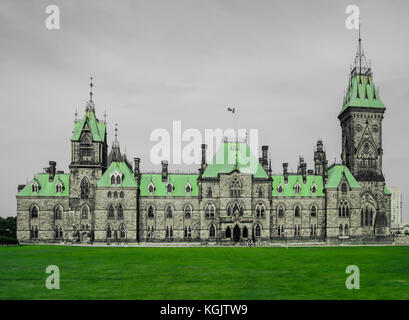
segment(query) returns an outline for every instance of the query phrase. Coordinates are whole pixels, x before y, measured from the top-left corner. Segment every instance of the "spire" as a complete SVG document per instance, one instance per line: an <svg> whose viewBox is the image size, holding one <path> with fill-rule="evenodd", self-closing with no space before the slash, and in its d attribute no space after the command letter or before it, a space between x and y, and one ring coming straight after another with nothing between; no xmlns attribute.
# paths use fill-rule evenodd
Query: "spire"
<svg viewBox="0 0 409 320"><path fill-rule="evenodd" d="M122 162L123 160L123 158L121 154L120 147L118 139L118 126L116 122L115 127L115 137L112 143L112 146L111 151L108 158L108 163L110 164L113 162Z"/></svg>
<svg viewBox="0 0 409 320"><path fill-rule="evenodd" d="M371 75L371 69L370 64L368 64L365 56L362 44L361 31L361 22L359 22L359 33L358 46L354 62L354 65L352 69L351 74L352 76L359 75Z"/></svg>
<svg viewBox="0 0 409 320"><path fill-rule="evenodd" d="M86 112L90 111L95 112L95 103L93 101L93 78L91 75L90 82L90 92L89 94L90 98L86 105Z"/></svg>

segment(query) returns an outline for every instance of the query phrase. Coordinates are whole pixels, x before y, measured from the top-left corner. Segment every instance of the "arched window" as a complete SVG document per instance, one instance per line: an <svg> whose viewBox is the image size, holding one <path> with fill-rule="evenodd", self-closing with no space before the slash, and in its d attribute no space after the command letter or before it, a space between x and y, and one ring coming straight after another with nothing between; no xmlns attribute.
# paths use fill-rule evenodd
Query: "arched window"
<svg viewBox="0 0 409 320"><path fill-rule="evenodd" d="M261 235L261 228L259 224L257 224L255 228L255 235L256 237L260 237Z"/></svg>
<svg viewBox="0 0 409 320"><path fill-rule="evenodd" d="M215 237L215 229L214 224L211 224L209 231L209 237Z"/></svg>
<svg viewBox="0 0 409 320"><path fill-rule="evenodd" d="M32 225L30 232L30 238L35 240L38 239L38 228L36 225L35 229Z"/></svg>
<svg viewBox="0 0 409 320"><path fill-rule="evenodd" d="M265 214L265 209L263 204L262 203L258 203L256 206L256 218L264 218Z"/></svg>
<svg viewBox="0 0 409 320"><path fill-rule="evenodd" d="M166 217L168 218L172 218L172 214L173 216L172 211L172 207L170 206L168 206L166 210Z"/></svg>
<svg viewBox="0 0 409 320"><path fill-rule="evenodd" d="M118 208L118 219L123 219L124 217L124 209L122 205L119 205Z"/></svg>
<svg viewBox="0 0 409 320"><path fill-rule="evenodd" d="M341 223L339 226L339 235L342 236L343 234L343 227Z"/></svg>
<svg viewBox="0 0 409 320"><path fill-rule="evenodd" d="M147 217L150 218L154 218L154 209L152 205L151 204L148 208L147 213Z"/></svg>
<svg viewBox="0 0 409 320"><path fill-rule="evenodd" d="M106 236L108 239L112 238L112 229L111 225L108 225L106 229Z"/></svg>
<svg viewBox="0 0 409 320"><path fill-rule="evenodd" d="M116 190L114 193L114 198L118 198L118 193Z"/></svg>
<svg viewBox="0 0 409 320"><path fill-rule="evenodd" d="M346 235L350 234L348 233L349 231L348 224L345 224L344 229L344 234Z"/></svg>
<svg viewBox="0 0 409 320"><path fill-rule="evenodd" d="M63 187L61 183L58 183L55 185L56 189L56 193L62 193L63 189Z"/></svg>
<svg viewBox="0 0 409 320"><path fill-rule="evenodd" d="M114 207L112 204L110 206L109 204L108 211L108 219L113 219L115 218Z"/></svg>
<svg viewBox="0 0 409 320"><path fill-rule="evenodd" d="M208 203L205 208L205 218L215 218L215 207L212 203Z"/></svg>
<svg viewBox="0 0 409 320"><path fill-rule="evenodd" d="M118 175L116 177L116 184L119 185L121 184L121 177L122 176Z"/></svg>
<svg viewBox="0 0 409 320"><path fill-rule="evenodd" d="M226 228L226 238L231 238L231 230L229 226Z"/></svg>
<svg viewBox="0 0 409 320"><path fill-rule="evenodd" d="M298 192L299 194L301 190L301 186L297 183L294 187L294 192L298 194Z"/></svg>
<svg viewBox="0 0 409 320"><path fill-rule="evenodd" d="M169 193L173 192L174 188L172 184L170 183L168 183L166 187L167 192Z"/></svg>
<svg viewBox="0 0 409 320"><path fill-rule="evenodd" d="M283 206L280 205L278 208L278 216L279 218L283 218L284 216L284 210Z"/></svg>
<svg viewBox="0 0 409 320"><path fill-rule="evenodd" d="M37 183L33 183L31 186L32 190L33 193L37 193L39 190L38 184Z"/></svg>
<svg viewBox="0 0 409 320"><path fill-rule="evenodd" d="M361 226L372 226L373 224L373 214L375 210L369 205L365 205L365 207L361 208Z"/></svg>
<svg viewBox="0 0 409 320"><path fill-rule="evenodd" d="M191 217L191 208L189 205L185 207L185 219L190 219Z"/></svg>
<svg viewBox="0 0 409 320"><path fill-rule="evenodd" d="M188 229L186 225L184 228L184 238L187 238L188 236Z"/></svg>
<svg viewBox="0 0 409 320"><path fill-rule="evenodd" d="M111 198L112 197L112 193L110 190L107 195L108 198Z"/></svg>
<svg viewBox="0 0 409 320"><path fill-rule="evenodd" d="M259 197L263 197L263 189L260 187L258 191L258 195Z"/></svg>
<svg viewBox="0 0 409 320"><path fill-rule="evenodd" d="M120 193L120 198L124 198L125 196L124 192L122 190Z"/></svg>
<svg viewBox="0 0 409 320"><path fill-rule="evenodd" d="M247 238L248 236L248 230L246 226L244 226L243 231L243 238Z"/></svg>
<svg viewBox="0 0 409 320"><path fill-rule="evenodd" d="M212 197L212 189L209 187L207 191L207 197Z"/></svg>
<svg viewBox="0 0 409 320"><path fill-rule="evenodd" d="M313 205L310 210L311 217L316 217L317 213L317 209L315 205Z"/></svg>
<svg viewBox="0 0 409 320"><path fill-rule="evenodd" d="M122 239L126 238L126 229L124 225L121 225L120 228L120 238L122 238Z"/></svg>
<svg viewBox="0 0 409 320"><path fill-rule="evenodd" d="M294 213L295 217L300 217L300 210L301 210L299 206L297 205L295 208Z"/></svg>
<svg viewBox="0 0 409 320"><path fill-rule="evenodd" d="M90 185L89 181L85 176L82 180L80 187L81 189L81 198L84 199L88 199L90 195Z"/></svg>
<svg viewBox="0 0 409 320"><path fill-rule="evenodd" d="M88 206L83 206L81 214L81 219L88 219L89 210Z"/></svg>
<svg viewBox="0 0 409 320"><path fill-rule="evenodd" d="M111 178L111 185L115 185L116 180L114 175L112 175Z"/></svg>
<svg viewBox="0 0 409 320"><path fill-rule="evenodd" d="M342 193L346 193L347 191L347 184L346 183L342 183L341 187L341 191Z"/></svg>
<svg viewBox="0 0 409 320"><path fill-rule="evenodd" d="M227 208L227 215L230 216L232 215L232 207L230 203Z"/></svg>
<svg viewBox="0 0 409 320"><path fill-rule="evenodd" d="M37 206L33 206L31 210L31 218L34 219L38 218L38 210Z"/></svg>
<svg viewBox="0 0 409 320"><path fill-rule="evenodd" d="M311 191L314 195L317 191L317 188L315 184L314 184L311 189Z"/></svg>
<svg viewBox="0 0 409 320"><path fill-rule="evenodd" d="M55 219L58 220L62 219L62 208L61 206L57 206L56 208L55 206Z"/></svg>
<svg viewBox="0 0 409 320"><path fill-rule="evenodd" d="M340 217L349 217L349 206L348 202L344 199L342 199L339 204L338 211L339 218Z"/></svg>
<svg viewBox="0 0 409 320"><path fill-rule="evenodd" d="M185 188L186 193L191 193L192 189L190 185L191 184L187 184Z"/></svg>
<svg viewBox="0 0 409 320"><path fill-rule="evenodd" d="M148 191L149 193L153 193L155 190L155 188L153 184L151 182L148 187Z"/></svg>
<svg viewBox="0 0 409 320"><path fill-rule="evenodd" d="M279 185L277 190L279 194L283 193L283 188L281 184Z"/></svg>
<svg viewBox="0 0 409 320"><path fill-rule="evenodd" d="M239 180L235 179L231 182L230 187L230 196L233 197L240 197L241 189L241 184Z"/></svg>

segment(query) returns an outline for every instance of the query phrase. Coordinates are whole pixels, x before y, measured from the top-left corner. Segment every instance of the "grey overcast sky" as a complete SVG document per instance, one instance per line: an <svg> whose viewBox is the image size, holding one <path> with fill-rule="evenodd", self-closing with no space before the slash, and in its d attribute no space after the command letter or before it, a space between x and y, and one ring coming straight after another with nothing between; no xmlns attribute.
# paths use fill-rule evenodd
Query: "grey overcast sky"
<svg viewBox="0 0 409 320"><path fill-rule="evenodd" d="M182 120L182 129L228 128L231 124L231 115L226 112L226 105L238 106L238 128L259 128L259 143L270 145L273 171L282 172L282 162L289 162L290 169L295 170L299 154L305 156L309 169L313 167L313 149L317 139L323 138L329 162L341 156L341 132L337 116L340 110L349 69L355 55L358 35L345 27L346 7L351 4L359 5L361 13L363 43L366 55L372 62L375 82L380 88L380 95L387 108L383 123L384 171L388 186L400 186L403 192L404 220L409 222L408 203L409 128L407 124L409 94L408 27L409 1L317 1L206 0L138 1L60 1L56 0L38 1L2 0L0 7L0 83L2 176L0 183L2 202L1 216L15 216L17 185L26 182L48 165L49 160L56 160L58 169L67 171L70 158L70 144L75 108L82 117L88 96L90 75L95 76L94 98L99 119L107 109L109 145L113 138L114 123L118 123L121 148L126 147L128 158L140 157L142 170L161 169L149 162L150 150L154 143L149 141L150 132L157 128L172 129L172 120ZM45 7L51 4L58 5L61 16L61 30L51 32L45 28ZM170 165L171 169L179 170L185 167Z"/></svg>

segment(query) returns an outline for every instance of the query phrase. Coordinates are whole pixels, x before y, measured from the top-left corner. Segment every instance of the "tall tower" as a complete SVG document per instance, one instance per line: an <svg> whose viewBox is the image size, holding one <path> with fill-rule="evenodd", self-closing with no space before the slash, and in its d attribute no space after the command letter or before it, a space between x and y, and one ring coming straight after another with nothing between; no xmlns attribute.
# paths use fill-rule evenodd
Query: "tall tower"
<svg viewBox="0 0 409 320"><path fill-rule="evenodd" d="M361 204L369 201L376 210L377 214L374 223L374 231L379 228L378 233L385 233L381 226L386 226L388 222L385 215L385 198L384 191L385 181L382 169L382 158L383 154L382 141L382 122L384 113L386 109L379 96L379 92L375 86L371 66L367 61L363 51L361 35L359 30L359 39L357 51L354 63L349 76L347 92L344 97L342 109L338 117L342 130L342 161L348 168L360 184L363 189L361 196Z"/></svg>
<svg viewBox="0 0 409 320"><path fill-rule="evenodd" d="M86 104L85 113L82 120L75 120L73 134L71 141L71 162L69 166L70 172L70 209L72 213L71 218L73 219L72 224L78 228L84 225L91 227L93 212L95 205L95 187L97 182L101 177L107 167L107 140L106 125L105 121L101 121L96 117L95 108L95 104L93 100L93 85L91 76L90 91L90 96L89 100Z"/></svg>

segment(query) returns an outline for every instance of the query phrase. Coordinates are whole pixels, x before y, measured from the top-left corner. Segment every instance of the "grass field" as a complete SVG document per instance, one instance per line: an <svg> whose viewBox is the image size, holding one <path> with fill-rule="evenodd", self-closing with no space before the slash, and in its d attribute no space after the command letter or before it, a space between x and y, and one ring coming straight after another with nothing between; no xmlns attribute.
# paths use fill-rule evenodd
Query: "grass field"
<svg viewBox="0 0 409 320"><path fill-rule="evenodd" d="M362 247L282 248L210 247L196 248L80 247L58 246L39 246L28 245L15 247L0 247L0 299L409 299L409 247ZM60 270L60 290L47 290L44 282L48 276L45 272L47 265L57 265ZM360 290L348 290L345 286L345 281L348 275L344 271L348 265L357 265L360 269Z"/></svg>

